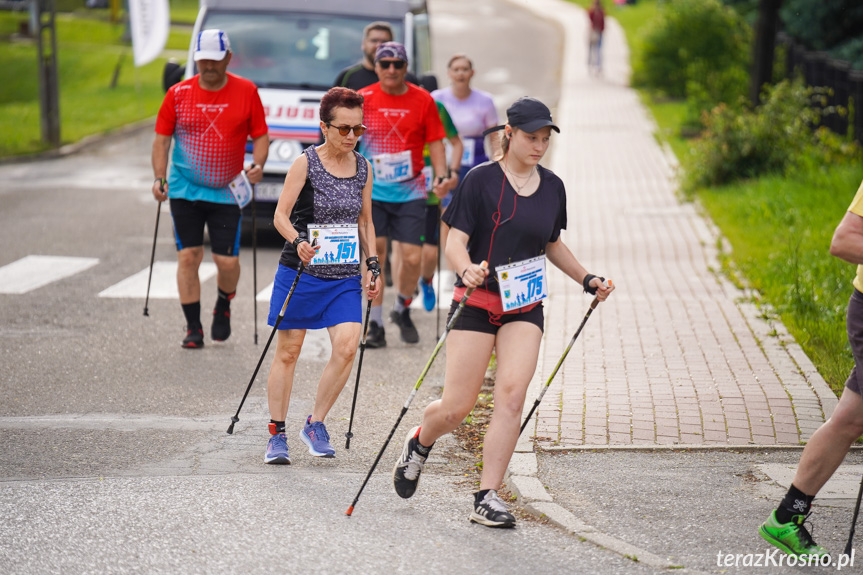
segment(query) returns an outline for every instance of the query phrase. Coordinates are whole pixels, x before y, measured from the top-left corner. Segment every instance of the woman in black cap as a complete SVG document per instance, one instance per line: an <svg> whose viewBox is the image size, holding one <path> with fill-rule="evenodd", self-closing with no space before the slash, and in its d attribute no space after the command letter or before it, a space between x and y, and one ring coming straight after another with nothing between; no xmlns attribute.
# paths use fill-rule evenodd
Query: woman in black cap
<svg viewBox="0 0 863 575"><path fill-rule="evenodd" d="M442 398L426 406L421 425L410 430L393 472L395 490L404 499L414 494L428 453L437 439L457 428L475 405L492 352L496 353L497 375L494 390L494 411L484 439L482 477L469 520L492 527L513 527L516 521L497 494L517 441L526 391L536 368L544 322L542 299L547 295L546 258L587 291L604 301L614 288L604 284L602 278L589 274L559 237L567 222L565 189L562 180L538 163L547 151L552 130L559 132L546 105L534 98L521 98L507 110L508 122L503 128L503 158L477 166L468 173L442 220L451 228L445 251L454 269L460 270L450 315L467 288L476 288L448 336L446 377ZM487 271L478 265L483 259L489 263Z"/></svg>

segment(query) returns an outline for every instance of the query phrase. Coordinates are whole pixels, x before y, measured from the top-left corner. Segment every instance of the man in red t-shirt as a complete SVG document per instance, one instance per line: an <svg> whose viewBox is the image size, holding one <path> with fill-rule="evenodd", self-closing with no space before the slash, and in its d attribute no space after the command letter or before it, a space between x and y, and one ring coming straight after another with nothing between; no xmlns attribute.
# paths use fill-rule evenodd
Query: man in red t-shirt
<svg viewBox="0 0 863 575"><path fill-rule="evenodd" d="M400 327L402 341L409 343L418 343L418 333L410 317L409 307L419 280L422 242L425 227L426 179L424 172L423 147L428 144L434 176L433 189L438 196L445 195L457 180L457 171L448 170L443 142L445 134L435 102L427 91L405 81L408 60L404 45L394 42L385 42L378 47L375 57L375 69L380 81L359 91L364 98L364 120L367 130L360 142L360 152L371 162L374 172L372 196L372 214L377 237L377 251L382 262L386 257L387 237L398 242L399 275L393 281L399 292L389 318ZM367 347L373 348L386 346L382 317L383 287L373 305L366 342Z"/></svg>
<svg viewBox="0 0 863 575"><path fill-rule="evenodd" d="M180 300L187 322L187 332L182 344L183 348L203 348L203 330L200 317L200 285L198 270L203 258L203 233L205 223L210 236L212 256L217 268L218 297L215 308L211 334L212 340L225 341L230 335L230 300L234 297L240 273L238 254L239 248L241 209L229 185L242 171L247 138L252 137L253 164L246 174L252 185L261 180L268 153L268 131L262 104L255 85L249 81L225 72L231 60L230 41L222 30L204 30L197 36L194 57L200 74L169 88L158 114L152 153L152 163L155 179L152 188L153 196L160 202L170 199L178 257L177 281ZM168 155L173 137L174 147L168 174Z"/></svg>

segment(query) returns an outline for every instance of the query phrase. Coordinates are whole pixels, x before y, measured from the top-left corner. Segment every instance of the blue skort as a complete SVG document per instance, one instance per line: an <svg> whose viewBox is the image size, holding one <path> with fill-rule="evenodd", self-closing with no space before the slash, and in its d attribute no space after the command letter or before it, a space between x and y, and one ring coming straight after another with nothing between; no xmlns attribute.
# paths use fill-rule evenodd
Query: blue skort
<svg viewBox="0 0 863 575"><path fill-rule="evenodd" d="M321 279L304 273L299 280L278 329L319 329L350 322L362 323L362 292L361 279L359 275L345 279ZM274 326L289 291L297 274L295 270L280 264L275 276L267 324Z"/></svg>

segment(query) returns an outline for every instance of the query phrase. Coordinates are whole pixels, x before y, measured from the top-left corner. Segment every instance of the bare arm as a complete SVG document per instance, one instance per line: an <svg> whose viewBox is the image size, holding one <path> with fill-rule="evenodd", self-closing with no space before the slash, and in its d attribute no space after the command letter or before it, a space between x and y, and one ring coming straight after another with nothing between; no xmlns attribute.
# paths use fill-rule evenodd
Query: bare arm
<svg viewBox="0 0 863 575"><path fill-rule="evenodd" d="M466 287L471 288L479 287L488 275L488 270L480 267L479 263L474 263L470 261L470 257L467 249L469 238L468 234L456 228L450 227L445 249L446 255L452 267L461 278Z"/></svg>
<svg viewBox="0 0 863 575"><path fill-rule="evenodd" d="M301 154L292 164L286 176L282 191L280 195L274 216L274 225L281 235L289 242L293 242L300 235L290 221L290 216L306 180L308 172L308 161L305 154ZM305 264L309 264L315 253L315 249L307 242L302 242L297 249L298 255Z"/></svg>
<svg viewBox="0 0 863 575"><path fill-rule="evenodd" d="M452 147L451 165L450 166L452 173L448 180L447 184L448 190L452 190L457 187L459 180L459 172L464 151L464 144L460 137L457 135L448 139Z"/></svg>
<svg viewBox="0 0 863 575"><path fill-rule="evenodd" d="M368 171L367 180L362 192L363 201L361 211L358 220L358 231L361 248L366 258L377 256L376 247L376 237L371 210L371 198L373 182L373 171L370 163L366 160L368 167ZM379 292L379 285L371 271L368 270L366 287L367 291L367 296L370 301L376 298Z"/></svg>
<svg viewBox="0 0 863 575"><path fill-rule="evenodd" d="M168 158L172 137L159 134L156 134L152 148L151 161L154 175L154 179L158 179L165 180L167 176ZM152 187L152 192L155 197L160 203L168 199L168 185L166 181L162 183L154 180Z"/></svg>
<svg viewBox="0 0 863 575"><path fill-rule="evenodd" d="M253 144L253 149L252 153L254 165L247 173L247 177L251 183L255 184L261 181L263 174L263 167L268 157L269 143L268 135L265 134L252 140Z"/></svg>
<svg viewBox="0 0 863 575"><path fill-rule="evenodd" d="M863 265L863 217L848 211L844 216L835 230L830 247L830 254L853 264Z"/></svg>
<svg viewBox="0 0 863 575"><path fill-rule="evenodd" d="M430 158L435 177L433 181L433 192L439 197L444 197L449 190L446 186L447 170L445 148L442 140L437 140L428 144ZM442 177L443 181L438 180Z"/></svg>
<svg viewBox="0 0 863 575"><path fill-rule="evenodd" d="M546 254L549 261L582 286L584 279L588 274L587 270L580 264L571 251L563 242L560 237L554 242L549 242L546 246ZM600 301L604 301L614 289L613 285L605 286L597 276L590 281L590 287L598 288L596 294Z"/></svg>

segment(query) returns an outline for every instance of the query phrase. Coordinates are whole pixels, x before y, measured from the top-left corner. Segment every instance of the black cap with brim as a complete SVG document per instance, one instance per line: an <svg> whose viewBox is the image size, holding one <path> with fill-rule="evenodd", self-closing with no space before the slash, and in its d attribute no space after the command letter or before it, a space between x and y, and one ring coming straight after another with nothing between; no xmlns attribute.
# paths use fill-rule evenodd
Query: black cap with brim
<svg viewBox="0 0 863 575"><path fill-rule="evenodd" d="M507 122L511 127L518 128L526 132L532 133L544 127L548 126L560 134L560 130L553 122L551 113L547 106L537 99L529 97L521 97L507 109Z"/></svg>

